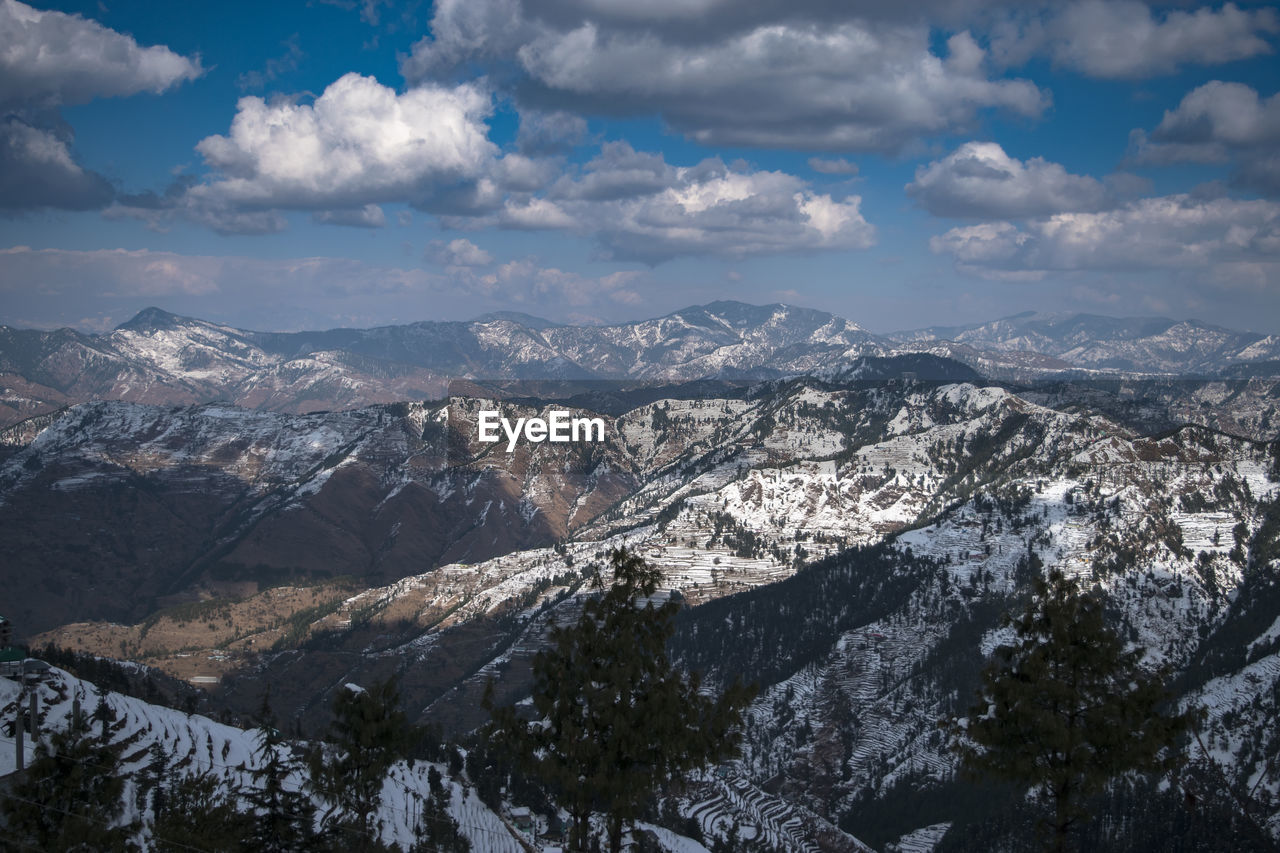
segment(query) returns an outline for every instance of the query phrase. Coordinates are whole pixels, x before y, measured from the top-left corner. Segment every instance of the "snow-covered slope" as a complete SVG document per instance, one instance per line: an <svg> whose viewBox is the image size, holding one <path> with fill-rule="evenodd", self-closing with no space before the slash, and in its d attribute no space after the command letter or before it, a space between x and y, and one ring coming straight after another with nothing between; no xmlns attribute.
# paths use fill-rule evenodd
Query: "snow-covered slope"
<svg viewBox="0 0 1280 853"><path fill-rule="evenodd" d="M1091 394L1039 390L1032 394L976 382L866 381L831 370L823 379L778 380L727 397L648 402L611 420L607 450L576 472L548 444L489 456L465 441L468 477L497 476L519 485L503 497L479 497L470 480L440 479L423 446L432 424L451 423L466 435L482 402L454 399L443 422L438 408L374 409L301 419L256 413L240 426L250 436L282 435L304 443L275 462L265 436L227 450L213 422L233 410L217 407L168 414L115 403L100 410L105 432L70 416L51 425L0 469L18 485L80 477L58 466L85 453L135 471L182 452L184 477L199 463L235 469L246 492L360 470L381 484L378 496L426 488L490 532L537 515L564 520L568 536L478 559L442 559L355 595L307 623L301 647L245 655L222 684L217 702L248 713L266 680L313 731L321 727L325 693L340 684L398 672L413 708L455 733L483 721L478 699L492 677L501 700L518 700L550 625L575 615L593 566L623 544L664 570L664 593L693 603L676 637L681 660L707 672L712 685L736 674L761 681L742 761L698 782L678 808L705 828L723 827L726 808L784 849L850 845L875 805L951 785L956 762L937 721L965 714L983 659L1001 642L1000 617L1024 595L1037 560L1104 589L1121 636L1147 650L1147 664L1172 668L1181 700L1208 709L1205 736L1187 750L1215 758L1232 778L1280 796L1273 717L1280 676L1280 602L1277 598L1280 463L1276 444L1193 425L1150 434L1137 413L1090 406ZM877 826L909 850L933 843L957 815L920 812L918 822ZM54 492L82 495L85 483L73 481ZM325 484L301 503L319 501L333 485ZM188 419L181 433L162 425Z"/></svg>

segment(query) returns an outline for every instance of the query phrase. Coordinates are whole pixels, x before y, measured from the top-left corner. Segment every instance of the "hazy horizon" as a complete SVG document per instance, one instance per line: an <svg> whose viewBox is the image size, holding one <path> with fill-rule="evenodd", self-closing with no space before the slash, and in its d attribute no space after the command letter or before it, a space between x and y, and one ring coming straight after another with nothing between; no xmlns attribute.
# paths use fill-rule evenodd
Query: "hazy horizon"
<svg viewBox="0 0 1280 853"><path fill-rule="evenodd" d="M1124 316L1084 311L1025 311L1007 314L971 323L933 323L910 327L883 329L870 328L855 318L811 306L784 302L768 303L752 303L731 299L717 299L709 302L685 305L674 310L651 314L640 311L634 317L609 321L557 321L526 311L503 309L481 312L471 316L406 319L399 322L374 324L367 326L302 326L283 328L236 324L170 310L160 305L145 305L111 326L99 328L61 324L43 325L24 325L0 323L4 327L20 330L51 331L68 328L90 335L107 334L148 311L157 310L176 317L228 326L245 331L272 333L319 332L343 329L367 329L408 325L424 322L477 322L493 316L509 315L560 326L613 327L654 320L719 303L739 304L757 308L780 307L825 313L850 322L870 333L880 336L889 336L933 329L960 329L1007 320L1034 317L1042 319L1057 319L1084 316L1115 320L1169 321L1173 323L1192 323L1244 333L1269 334L1254 329L1224 326L1194 317L1170 317L1153 314Z"/></svg>

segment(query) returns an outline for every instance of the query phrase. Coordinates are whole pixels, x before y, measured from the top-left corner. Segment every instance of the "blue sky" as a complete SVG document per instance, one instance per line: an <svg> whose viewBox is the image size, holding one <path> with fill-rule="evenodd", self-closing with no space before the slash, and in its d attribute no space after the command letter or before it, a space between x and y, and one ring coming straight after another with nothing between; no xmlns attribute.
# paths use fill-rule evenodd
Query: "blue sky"
<svg viewBox="0 0 1280 853"><path fill-rule="evenodd" d="M250 328L290 329L468 318L491 310L519 310L561 321L605 322L648 317L709 300L782 301L836 312L874 331L987 320L1027 310L1191 317L1236 328L1280 333L1280 12L1268 4L1153 5L1130 0L913 2L899 3L745 0L476 0L407 4L363 0L293 3L0 3L0 324L107 329L148 305Z"/></svg>

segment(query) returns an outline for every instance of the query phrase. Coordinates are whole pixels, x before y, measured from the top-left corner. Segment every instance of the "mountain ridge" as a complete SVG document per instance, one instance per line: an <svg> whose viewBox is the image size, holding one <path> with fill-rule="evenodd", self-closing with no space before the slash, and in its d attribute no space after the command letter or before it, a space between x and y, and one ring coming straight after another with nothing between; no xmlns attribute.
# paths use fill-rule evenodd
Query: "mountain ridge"
<svg viewBox="0 0 1280 853"><path fill-rule="evenodd" d="M1097 315L1015 315L988 323L878 335L837 314L779 303L760 305L719 300L639 321L600 326L566 325L512 312L488 313L470 321L421 321L397 325L290 332L246 330L148 307L109 332L93 335L67 328L49 331L0 328L0 427L80 402L114 399L163 405L187 405L226 400L244 408L296 413L443 397L452 379L627 380L678 382L706 379L763 380L838 368L859 358L921 353L954 359L993 379L1027 382L1057 376L1095 377L1113 374L1216 375L1227 369L1246 379L1256 366L1280 359L1280 338L1168 318L1108 318Z"/></svg>

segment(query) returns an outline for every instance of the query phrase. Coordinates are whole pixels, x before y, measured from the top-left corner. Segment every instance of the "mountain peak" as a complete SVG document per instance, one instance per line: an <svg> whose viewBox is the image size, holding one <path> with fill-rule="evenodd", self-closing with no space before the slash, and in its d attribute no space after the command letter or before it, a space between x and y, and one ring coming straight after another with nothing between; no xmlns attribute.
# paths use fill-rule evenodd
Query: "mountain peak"
<svg viewBox="0 0 1280 853"><path fill-rule="evenodd" d="M144 309L129 320L117 326L115 330L126 330L143 332L175 328L187 319L153 306Z"/></svg>
<svg viewBox="0 0 1280 853"><path fill-rule="evenodd" d="M515 311L495 311L486 313L477 317L471 322L484 324L499 321L505 321L515 323L531 329L539 330L560 327L562 324L524 313Z"/></svg>

